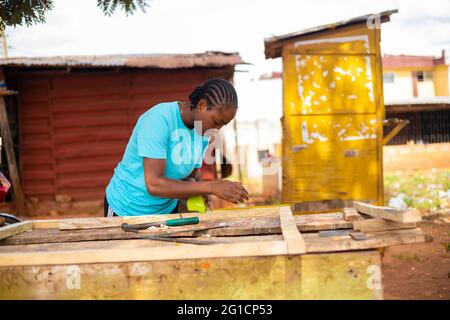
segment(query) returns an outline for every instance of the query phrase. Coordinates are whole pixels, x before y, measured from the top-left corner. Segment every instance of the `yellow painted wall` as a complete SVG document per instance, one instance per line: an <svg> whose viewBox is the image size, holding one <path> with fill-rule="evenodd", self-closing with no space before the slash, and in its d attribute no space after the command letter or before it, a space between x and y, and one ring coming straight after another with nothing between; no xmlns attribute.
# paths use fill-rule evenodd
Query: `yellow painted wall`
<svg viewBox="0 0 450 320"><path fill-rule="evenodd" d="M384 82L383 86L384 92L384 96L385 100L394 100L409 99L413 97L413 85L412 72L409 70L382 69L384 73L394 73L394 82L392 83Z"/></svg>
<svg viewBox="0 0 450 320"><path fill-rule="evenodd" d="M306 201L335 200L355 200L372 201L379 204L383 204L382 165L382 121L384 117L384 106L379 41L379 29L369 30L365 24L361 24L317 35L311 35L289 43L283 49L283 87L284 93L283 142L283 177L282 202L287 203L300 203Z"/></svg>
<svg viewBox="0 0 450 320"><path fill-rule="evenodd" d="M388 92L391 85L393 89L398 91L401 90L407 90L406 86L398 86L398 79L404 80L409 79L410 83L412 83L412 71L426 71L432 73L432 80L429 84L427 80L422 83L418 82L418 86L424 85L428 86L432 84L433 88L425 88L424 90L426 94L420 94L420 87L419 90L419 97L424 96L450 96L449 87L449 65L438 65L434 67L428 67L392 68L384 68L382 72L386 73L390 72L394 73L394 77L395 79L393 84L384 84ZM408 95L412 97L413 92L408 89ZM398 99L404 97L399 93Z"/></svg>
<svg viewBox="0 0 450 320"><path fill-rule="evenodd" d="M449 72L448 65L438 65L440 66L436 66L433 72L433 80L435 88L435 92L436 96L449 96Z"/></svg>

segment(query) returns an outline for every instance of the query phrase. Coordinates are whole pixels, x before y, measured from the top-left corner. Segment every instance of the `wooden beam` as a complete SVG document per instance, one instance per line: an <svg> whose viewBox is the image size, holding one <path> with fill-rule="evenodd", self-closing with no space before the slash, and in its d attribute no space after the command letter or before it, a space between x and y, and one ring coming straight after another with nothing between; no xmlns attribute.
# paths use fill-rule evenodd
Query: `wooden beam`
<svg viewBox="0 0 450 320"><path fill-rule="evenodd" d="M394 138L405 126L409 124L409 121L404 119L396 119L396 117L394 121L394 119L387 119L389 120L393 120L394 124L395 122L395 127L391 129L391 130L387 135L383 137L383 145L387 145L392 138Z"/></svg>
<svg viewBox="0 0 450 320"><path fill-rule="evenodd" d="M261 256L282 255L287 255L285 241L254 241L252 242L242 242L208 245L201 246L190 244L178 244L169 248L165 247L144 248L124 249L120 248L107 250L103 249L95 249L75 251L70 250L64 251L40 252L24 252L26 253L9 252L0 254L0 266L49 265L59 264L64 265L69 264L92 263L125 262L163 260L177 260L211 258L244 257L248 256L255 257Z"/></svg>
<svg viewBox="0 0 450 320"><path fill-rule="evenodd" d="M14 266L47 265L119 262L198 259L205 258L225 258L230 257L253 256L289 255L285 240L243 241L238 241L231 243L201 246L189 244L170 244L139 240L100 241L74 244L73 248L63 244L53 244L60 249L53 249L50 244L42 245L43 249L37 250L36 245L27 245L33 247L21 252L19 248L25 248L26 246L14 246L19 249L14 250L13 246L4 247L4 251L0 248L0 266ZM396 245L428 242L433 240L418 228L412 229L382 232L367 234L367 240L354 241L350 236L327 238L320 238L317 233L313 234L304 234L303 238L306 244L307 253L317 253L372 249Z"/></svg>
<svg viewBox="0 0 450 320"><path fill-rule="evenodd" d="M0 239L4 239L14 235L17 235L26 231L34 229L33 228L33 223L30 221L24 221L26 222L22 222L8 225L0 228Z"/></svg>
<svg viewBox="0 0 450 320"><path fill-rule="evenodd" d="M412 229L417 228L417 223L403 223L377 218L367 219L358 220L353 222L353 226L355 230L359 230L362 232L374 232L394 230L408 229Z"/></svg>
<svg viewBox="0 0 450 320"><path fill-rule="evenodd" d="M352 208L343 208L343 214L344 220L349 221L361 219L363 219L360 215L356 209Z"/></svg>
<svg viewBox="0 0 450 320"><path fill-rule="evenodd" d="M373 283L373 274L367 272L369 267L381 267L380 253L375 250L365 251L311 255L254 257L215 259L203 259L160 261L126 262L122 263L68 265L64 266L44 265L37 267L5 267L0 269L0 300L22 299L39 300L55 299L59 300L106 299L194 299L232 300L277 299L382 299L382 286L368 286L367 283Z"/></svg>
<svg viewBox="0 0 450 320"><path fill-rule="evenodd" d="M292 213L289 207L283 207L279 209L280 211L280 221L281 229L283 237L286 242L287 252L289 254L302 254L306 252L306 247L305 242L297 227L296 222Z"/></svg>
<svg viewBox="0 0 450 320"><path fill-rule="evenodd" d="M112 228L67 229L62 231L56 228L52 228L36 229L31 232L25 234L19 235L0 241L0 246L11 245L17 245L43 243L59 243L70 242L72 243L86 241L132 239L137 239L145 235L150 235L150 231L144 231L140 234L122 231L120 227ZM186 230L199 227L216 226L224 222L228 227L222 228L195 232L195 234L189 231L184 234L178 234L177 237L192 236L201 236L207 234L215 237L226 236L267 235L282 234L279 216L261 216L263 217L223 219L211 220L192 226L186 226L174 228L170 228L171 231L179 229ZM347 229L353 228L353 223L350 221L343 221L341 213L331 213L329 214L306 215L294 216L297 228L301 232L308 232L324 230ZM167 232L167 230L162 230L158 232ZM152 236L158 233L151 232Z"/></svg>
<svg viewBox="0 0 450 320"><path fill-rule="evenodd" d="M421 217L420 213L416 210L411 209L403 210L386 207L378 206L373 205L361 202L354 202L353 205L355 209L359 212L369 215L376 218L380 218L388 220L395 221L403 223L412 223L421 221Z"/></svg>
<svg viewBox="0 0 450 320"><path fill-rule="evenodd" d="M0 95L0 125L1 135L4 143L8 165L9 174L11 179L13 195L15 206L16 215L26 215L25 197L23 192L19 173L15 155L13 141L11 133L6 109L4 97Z"/></svg>
<svg viewBox="0 0 450 320"><path fill-rule="evenodd" d="M170 219L179 218L179 214L164 214L162 215L129 216L106 218L85 218L57 220L41 220L34 221L35 228L58 228L62 230L91 229L119 227L125 222L132 224L153 222L169 220ZM199 217L201 222L223 219L243 218L246 217L251 218L267 216L278 216L279 207L271 207L269 208L248 209L234 210L219 210L200 214L198 213L183 213L182 217Z"/></svg>
<svg viewBox="0 0 450 320"><path fill-rule="evenodd" d="M356 241L349 236L336 237L330 238L319 238L317 234L305 235L305 239L308 253L333 252L370 249L386 247L396 245L420 243L433 241L431 237L423 233L419 227L415 229L411 229L391 231L385 231L367 234L367 240L360 240Z"/></svg>

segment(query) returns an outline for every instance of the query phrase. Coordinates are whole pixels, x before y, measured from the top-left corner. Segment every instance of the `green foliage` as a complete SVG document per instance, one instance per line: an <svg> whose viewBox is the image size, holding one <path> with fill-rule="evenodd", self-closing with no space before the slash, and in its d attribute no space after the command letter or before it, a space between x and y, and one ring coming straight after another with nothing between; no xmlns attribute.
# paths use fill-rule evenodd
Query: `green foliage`
<svg viewBox="0 0 450 320"><path fill-rule="evenodd" d="M105 15L111 16L115 11L118 6L128 14L134 14L139 7L144 13L148 5L147 0L97 0L97 6L102 10Z"/></svg>
<svg viewBox="0 0 450 320"><path fill-rule="evenodd" d="M45 14L54 7L53 0L0 0L0 30L4 30L6 26L21 26L23 25L30 26L34 24L45 22ZM148 5L149 0L97 0L97 5L105 15L110 16L119 8L125 11L127 15L136 13L135 12L139 9L145 12L145 10Z"/></svg>
<svg viewBox="0 0 450 320"><path fill-rule="evenodd" d="M19 26L24 24L28 26L39 23L45 22L45 13L53 8L53 0L0 0L0 30L4 30L5 26Z"/></svg>
<svg viewBox="0 0 450 320"><path fill-rule="evenodd" d="M439 170L428 170L409 172L386 172L384 176L385 198L385 204L388 205L390 198L395 197L401 194L404 202L407 206L418 209L422 211L431 211L439 209L446 209L450 208L450 202L447 197L440 197L440 192L445 192L450 189L450 170L445 169Z"/></svg>

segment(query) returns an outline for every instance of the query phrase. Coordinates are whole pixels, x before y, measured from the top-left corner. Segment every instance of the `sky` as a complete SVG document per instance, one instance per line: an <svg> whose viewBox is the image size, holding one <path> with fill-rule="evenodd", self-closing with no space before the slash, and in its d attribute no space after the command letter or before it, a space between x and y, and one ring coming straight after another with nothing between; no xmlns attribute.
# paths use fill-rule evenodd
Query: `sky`
<svg viewBox="0 0 450 320"><path fill-rule="evenodd" d="M450 0L342 0L338 1L324 0L278 0L274 1L258 0L152 0L146 13L139 12L130 16L118 11L111 17L104 16L94 0L54 0L54 8L46 15L46 23L27 27L6 28L10 57L23 56L81 55L106 54L157 53L194 53L208 51L238 52L249 65L236 66L236 70L245 71L236 73L235 78L238 93L252 87L253 81L264 73L281 70L281 59L264 59L264 38L284 34L365 14L394 9L399 9L399 13L392 15L391 21L382 25L382 41L381 45L383 53L400 54L440 55L442 49L446 49L450 56ZM255 114L249 110L240 114L242 118L251 118ZM243 101L251 99L248 94Z"/></svg>

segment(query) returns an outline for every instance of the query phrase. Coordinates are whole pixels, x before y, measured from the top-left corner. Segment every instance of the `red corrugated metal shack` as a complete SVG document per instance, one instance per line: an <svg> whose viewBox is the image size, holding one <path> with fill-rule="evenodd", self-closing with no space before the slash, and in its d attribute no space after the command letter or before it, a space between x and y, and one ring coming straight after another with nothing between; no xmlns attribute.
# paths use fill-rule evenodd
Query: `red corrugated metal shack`
<svg viewBox="0 0 450 320"><path fill-rule="evenodd" d="M200 54L167 54L47 57L43 58L16 58L0 59L8 89L18 91L18 95L5 99L15 145L21 179L27 203L28 215L45 214L74 214L82 212L100 211L105 187L112 175L114 168L120 159L138 117L149 108L159 102L179 100L186 101L189 93L198 85L212 76L232 80L235 65L243 62L237 53L208 52Z"/></svg>

